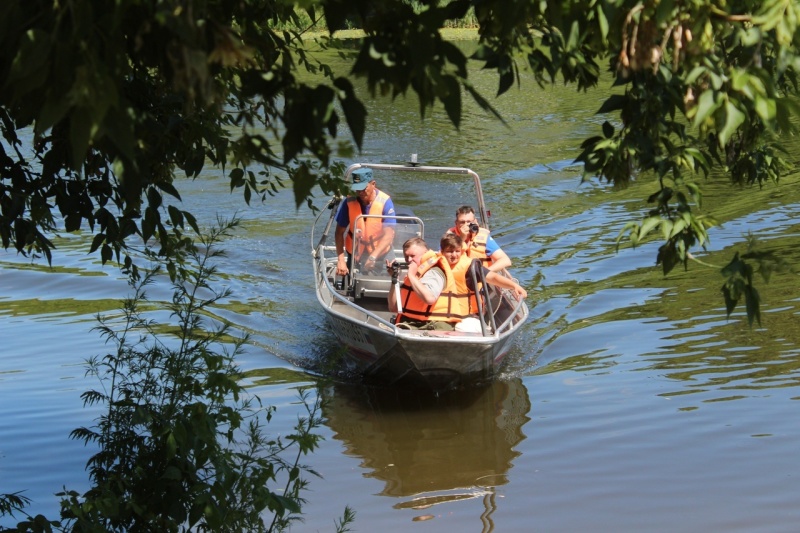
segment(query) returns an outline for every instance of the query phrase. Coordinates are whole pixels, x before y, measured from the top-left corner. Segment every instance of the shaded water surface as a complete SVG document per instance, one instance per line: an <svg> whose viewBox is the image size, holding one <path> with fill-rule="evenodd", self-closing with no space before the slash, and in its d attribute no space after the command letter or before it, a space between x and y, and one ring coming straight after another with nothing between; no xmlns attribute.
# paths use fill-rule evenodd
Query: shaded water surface
<svg viewBox="0 0 800 533"><path fill-rule="evenodd" d="M494 235L516 263L513 272L528 290L531 317L508 360L504 376L491 386L430 397L337 382L316 390L326 401L321 449L304 460L324 477L311 479L305 518L295 531L331 531L346 504L357 512L356 531L795 531L800 518L800 427L797 423L800 371L797 279L780 275L761 288L764 327L749 328L739 311L727 320L719 291L722 279L716 271L693 265L664 278L654 266L657 243L616 251L616 235L626 220L640 216L652 187L643 179L629 191L615 192L594 181L580 186L579 168L572 164L582 137L596 132L603 119L593 115L607 87L581 94L561 87L541 91L529 82L497 103L508 128L468 105L462 131L453 131L439 110L422 123L415 101L373 102L363 161L398 163L417 152L424 163L471 167L481 175ZM84 253L89 241L82 236L61 236L52 269L9 253L0 254L0 493L23 491L34 500L31 510L57 516L57 490L86 488L84 464L91 451L67 437L72 428L90 425L96 413L81 407L80 393L96 384L84 378L83 360L106 350L96 332L94 314L114 312L127 290L125 280ZM209 226L217 214L243 216L243 227L225 243L228 255L219 268L233 295L214 312L253 337L239 363L248 373L248 390L279 409L270 430L286 435L300 412L295 390L314 383L306 368L316 371L337 352L313 293L308 231L314 216L306 209L295 210L291 190L249 209L229 188L223 174L210 171L180 187L187 207ZM722 213L723 226L712 230L709 251L697 253L705 261L723 266L748 229L797 264L799 206L796 175L779 184L734 195L722 177L708 183L708 213ZM399 202L439 219L442 228L453 219L458 193L447 181L413 181L378 174L378 184ZM487 95L495 91L494 78L476 71L476 83ZM149 291L157 301L170 298L166 282Z"/></svg>

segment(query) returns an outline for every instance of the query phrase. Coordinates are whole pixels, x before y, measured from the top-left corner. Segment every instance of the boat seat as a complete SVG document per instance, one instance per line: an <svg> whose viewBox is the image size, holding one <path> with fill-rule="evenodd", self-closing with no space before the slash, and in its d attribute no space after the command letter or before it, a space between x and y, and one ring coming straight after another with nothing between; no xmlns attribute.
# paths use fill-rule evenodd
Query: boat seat
<svg viewBox="0 0 800 533"><path fill-rule="evenodd" d="M353 285L353 296L356 300L367 297L380 298L387 298L391 285L391 278L384 274L359 273L354 276Z"/></svg>

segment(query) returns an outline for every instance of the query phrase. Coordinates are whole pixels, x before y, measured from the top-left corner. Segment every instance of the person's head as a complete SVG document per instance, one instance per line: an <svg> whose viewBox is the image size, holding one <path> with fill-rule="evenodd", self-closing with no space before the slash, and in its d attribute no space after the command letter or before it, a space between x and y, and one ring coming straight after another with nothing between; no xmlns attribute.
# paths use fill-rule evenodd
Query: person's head
<svg viewBox="0 0 800 533"><path fill-rule="evenodd" d="M471 206L466 206L466 205L458 208L456 212L456 218L455 222L458 233L462 238L468 237L470 233L470 225L477 223L474 210Z"/></svg>
<svg viewBox="0 0 800 533"><path fill-rule="evenodd" d="M403 252L406 262L413 262L419 265L422 257L428 250L427 243L420 237L413 237L404 242L403 247Z"/></svg>
<svg viewBox="0 0 800 533"><path fill-rule="evenodd" d="M442 254L447 260L450 265L453 266L457 264L462 254L462 246L463 240L459 235L449 232L448 232L440 239L440 249Z"/></svg>
<svg viewBox="0 0 800 533"><path fill-rule="evenodd" d="M362 167L355 170L351 173L351 190L355 192L360 199L367 200L371 197L376 187L376 182L373 177L373 173L371 168Z"/></svg>

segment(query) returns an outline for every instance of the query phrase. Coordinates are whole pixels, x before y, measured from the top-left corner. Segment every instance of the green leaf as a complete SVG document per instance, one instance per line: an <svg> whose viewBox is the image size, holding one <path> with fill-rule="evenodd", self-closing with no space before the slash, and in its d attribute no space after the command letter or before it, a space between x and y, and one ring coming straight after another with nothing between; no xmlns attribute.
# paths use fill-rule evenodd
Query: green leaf
<svg viewBox="0 0 800 533"><path fill-rule="evenodd" d="M457 129L459 128L461 119L462 107L460 86L457 80L451 76L447 76L441 81L448 87L447 96L443 97L442 99L446 112L450 120Z"/></svg>
<svg viewBox="0 0 800 533"><path fill-rule="evenodd" d="M464 83L464 87L467 92L471 95L473 99L479 106L483 110L491 113L494 117L498 119L505 125L507 125L505 121L496 109L477 91L468 83Z"/></svg>
<svg viewBox="0 0 800 533"><path fill-rule="evenodd" d="M106 114L103 120L104 133L109 137L116 146L120 153L129 161L133 161L136 156L135 151L136 141L135 128L133 122L125 112L117 107L112 107Z"/></svg>
<svg viewBox="0 0 800 533"><path fill-rule="evenodd" d="M664 240L668 240L672 232L673 226L673 222L668 219L664 219L661 224L662 235Z"/></svg>
<svg viewBox="0 0 800 533"><path fill-rule="evenodd" d="M178 200L181 200L181 197L178 191L173 184L174 183L162 181L155 184L160 190L170 195Z"/></svg>
<svg viewBox="0 0 800 533"><path fill-rule="evenodd" d="M684 219L679 219L675 221L671 230L669 237L672 238L676 236L680 233L686 228L687 224Z"/></svg>
<svg viewBox="0 0 800 533"><path fill-rule="evenodd" d="M685 85L690 86L694 84L700 76L704 74L707 70L707 67L701 65L693 68L686 77L684 81Z"/></svg>
<svg viewBox="0 0 800 533"><path fill-rule="evenodd" d="M732 102L728 101L725 105L724 126L720 132L719 130L719 143L721 147L725 146L739 127L745 121L745 114L736 107Z"/></svg>
<svg viewBox="0 0 800 533"><path fill-rule="evenodd" d="M614 127L608 121L604 121L604 122L602 126L604 136L608 139L612 138L614 134Z"/></svg>
<svg viewBox="0 0 800 533"><path fill-rule="evenodd" d="M90 249L90 253L91 253L95 252L104 241L106 236L102 233L97 233L93 238L92 243Z"/></svg>
<svg viewBox="0 0 800 533"><path fill-rule="evenodd" d="M726 314L729 318L737 304L739 298L735 297L730 285L727 281L721 288L721 291L723 294L726 310Z"/></svg>
<svg viewBox="0 0 800 533"><path fill-rule="evenodd" d="M754 107L756 112L763 121L768 123L776 118L777 110L776 100L770 98L766 98L756 94L754 101Z"/></svg>
<svg viewBox="0 0 800 533"><path fill-rule="evenodd" d="M160 218L155 210L149 207L145 209L144 217L141 222L142 239L146 242L154 235L157 222Z"/></svg>
<svg viewBox="0 0 800 533"><path fill-rule="evenodd" d="M750 76L745 70L739 69L733 69L730 75L731 79L731 86L734 90L738 91L742 91L750 82Z"/></svg>
<svg viewBox="0 0 800 533"><path fill-rule="evenodd" d="M306 165L300 165L292 175L292 179L294 183L294 190L296 206L298 209L310 194L312 189L316 183L316 175L310 172Z"/></svg>
<svg viewBox="0 0 800 533"><path fill-rule="evenodd" d="M366 126L367 109L357 97L350 81L345 78L338 78L334 81L334 85L344 94L339 94L339 101L342 107L349 128L358 148L362 149L363 138Z"/></svg>
<svg viewBox="0 0 800 533"><path fill-rule="evenodd" d="M673 16L673 12L675 5L675 0L660 0L657 4L655 15L656 22L663 23L670 21L674 15Z"/></svg>
<svg viewBox="0 0 800 533"><path fill-rule="evenodd" d="M744 292L745 298L745 306L749 324L752 328L753 321L756 319L761 326L760 313L760 297L756 288L751 285L747 285Z"/></svg>
<svg viewBox="0 0 800 533"><path fill-rule="evenodd" d="M663 273L666 276L676 265L680 263L675 247L674 243L666 243L660 247L655 264L661 264Z"/></svg>
<svg viewBox="0 0 800 533"><path fill-rule="evenodd" d="M113 251L111 247L106 243L104 243L101 249L101 259L103 264L107 263L108 261L112 260L113 256Z"/></svg>
<svg viewBox="0 0 800 533"><path fill-rule="evenodd" d="M173 205L169 205L168 210L170 217L170 219L174 227L183 227L184 223L183 215L181 211Z"/></svg>
<svg viewBox="0 0 800 533"><path fill-rule="evenodd" d="M596 14L602 42L605 43L607 42L608 38L609 25L603 8L605 4L599 1L596 7Z"/></svg>
<svg viewBox="0 0 800 533"><path fill-rule="evenodd" d="M7 79L3 80L5 84L23 88L27 91L35 89L38 82L34 85L30 83L23 83L21 87L15 83L30 77L38 80L40 76L36 72L47 67L51 49L51 37L46 31L35 28L29 30L22 36L18 51L12 62Z"/></svg>
<svg viewBox="0 0 800 533"><path fill-rule="evenodd" d="M638 241L644 239L653 229L659 225L662 221L661 217L656 216L645 219L640 228L638 235Z"/></svg>
<svg viewBox="0 0 800 533"><path fill-rule="evenodd" d="M70 114L70 137L72 157L71 168L80 173L89 147L92 124L90 113L85 109L77 109Z"/></svg>
<svg viewBox="0 0 800 533"><path fill-rule="evenodd" d="M720 107L721 101L717 101L717 93L711 90L703 91L698 99L698 101L693 121L694 127L699 127L705 120L709 116Z"/></svg>
<svg viewBox="0 0 800 533"><path fill-rule="evenodd" d="M628 101L628 97L624 95L612 95L605 100L596 114L600 114L613 112L623 110Z"/></svg>
<svg viewBox="0 0 800 533"><path fill-rule="evenodd" d="M182 211L183 214L186 220L194 231L198 234L200 234L200 230L195 216L187 211Z"/></svg>
<svg viewBox="0 0 800 533"><path fill-rule="evenodd" d="M619 247L619 244L624 235L627 234L636 235L636 230L639 225L634 222L627 222L624 226L620 231L616 239L617 247Z"/></svg>
<svg viewBox="0 0 800 533"><path fill-rule="evenodd" d="M148 203L149 207L156 209L161 207L163 200L162 196L155 187L149 187L147 191L147 195Z"/></svg>
<svg viewBox="0 0 800 533"><path fill-rule="evenodd" d="M53 127L59 121L64 118L70 107L69 99L65 98L61 95L58 95L54 98L50 98L46 99L38 115L36 123L36 129L37 133L43 132Z"/></svg>
<svg viewBox="0 0 800 533"><path fill-rule="evenodd" d="M702 203L702 190L696 183L692 182L685 182L685 186L689 192L693 200L698 207L701 207Z"/></svg>
<svg viewBox="0 0 800 533"><path fill-rule="evenodd" d="M570 30L569 36L567 41L565 45L566 50L573 51L577 49L581 34L579 21L575 19L572 24Z"/></svg>
<svg viewBox="0 0 800 533"><path fill-rule="evenodd" d="M64 220L65 226L65 230L68 232L78 231L80 229L82 218L79 213L70 213L65 216Z"/></svg>
<svg viewBox="0 0 800 533"><path fill-rule="evenodd" d="M230 181L231 185L231 192L235 188L242 187L245 183L244 170L238 167L231 170L229 174Z"/></svg>

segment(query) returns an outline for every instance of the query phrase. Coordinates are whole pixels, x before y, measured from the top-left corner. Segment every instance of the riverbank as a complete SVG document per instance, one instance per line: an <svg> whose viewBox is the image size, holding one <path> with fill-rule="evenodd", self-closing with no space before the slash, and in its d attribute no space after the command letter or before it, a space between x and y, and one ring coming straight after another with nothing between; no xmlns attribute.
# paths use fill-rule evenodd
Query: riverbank
<svg viewBox="0 0 800 533"><path fill-rule="evenodd" d="M444 39L453 41L462 40L478 40L478 28L444 28L439 30ZM344 40L363 38L366 34L362 29L348 29L335 31L332 38ZM305 33L303 37L310 40L313 39L327 37L330 35L328 31Z"/></svg>

